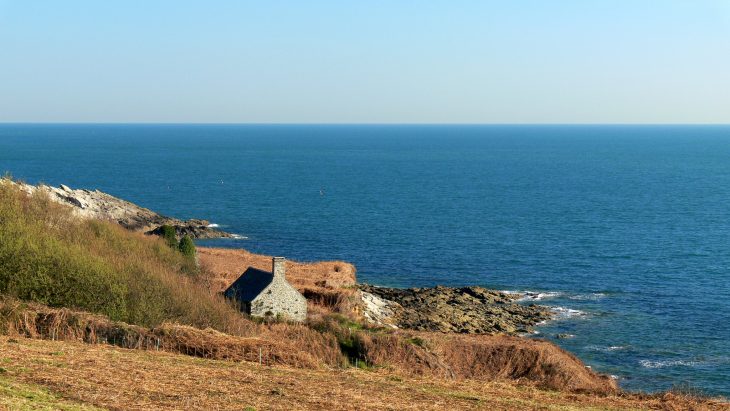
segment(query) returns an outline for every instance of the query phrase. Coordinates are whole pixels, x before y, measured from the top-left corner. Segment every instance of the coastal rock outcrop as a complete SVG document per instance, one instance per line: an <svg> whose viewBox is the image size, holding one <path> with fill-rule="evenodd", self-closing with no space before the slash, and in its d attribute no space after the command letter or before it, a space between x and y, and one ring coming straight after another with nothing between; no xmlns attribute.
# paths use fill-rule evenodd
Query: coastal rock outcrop
<svg viewBox="0 0 730 411"><path fill-rule="evenodd" d="M360 295L364 306L363 305L362 315L370 322L375 324L388 326L394 328L399 328L394 323L396 320L396 313L402 310L402 307L397 303L380 297L374 294L364 291L360 291Z"/></svg>
<svg viewBox="0 0 730 411"><path fill-rule="evenodd" d="M392 318L393 323L401 328L423 331L433 331L469 334L493 334L497 333L518 334L530 332L533 326L552 317L550 308L533 304L525 305L514 302L518 297L480 287L467 287L455 288L438 286L431 288L415 288L403 289L380 287L364 284L359 286L362 292L376 296L383 300L395 303L388 306L389 311L393 313Z"/></svg>
<svg viewBox="0 0 730 411"><path fill-rule="evenodd" d="M78 189L73 189L63 184L58 187L54 187L40 184L36 186L23 183L15 183L8 179L2 179L4 183L16 184L24 191L30 194L40 191L46 193L52 201L70 206L73 210L74 214L82 218L95 219L113 221L130 230L143 232L149 234L157 234L162 225L169 225L175 228L178 238L187 235L193 238L201 239L206 238L231 238L236 236L211 227L208 221L199 219L183 220L165 216L98 190Z"/></svg>

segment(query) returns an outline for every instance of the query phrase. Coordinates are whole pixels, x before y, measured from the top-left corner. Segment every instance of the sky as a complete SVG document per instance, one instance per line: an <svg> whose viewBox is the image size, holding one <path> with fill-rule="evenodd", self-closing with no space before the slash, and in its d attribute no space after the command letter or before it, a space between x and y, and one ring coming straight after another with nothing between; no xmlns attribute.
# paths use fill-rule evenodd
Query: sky
<svg viewBox="0 0 730 411"><path fill-rule="evenodd" d="M91 0L0 0L0 122L320 123L652 123L730 123L730 0L553 0L465 1L457 0L279 1Z"/></svg>

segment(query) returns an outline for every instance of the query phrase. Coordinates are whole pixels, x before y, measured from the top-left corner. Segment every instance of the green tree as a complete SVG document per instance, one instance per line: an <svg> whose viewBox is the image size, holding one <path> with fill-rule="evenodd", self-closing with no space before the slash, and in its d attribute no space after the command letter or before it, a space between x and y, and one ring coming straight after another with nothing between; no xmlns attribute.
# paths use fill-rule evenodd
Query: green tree
<svg viewBox="0 0 730 411"><path fill-rule="evenodd" d="M192 239L186 234L181 240L178 247L179 251L186 257L194 258L196 251L194 243Z"/></svg>
<svg viewBox="0 0 730 411"><path fill-rule="evenodd" d="M170 247L177 249L178 247L178 242L176 236L176 232L175 228L169 225L162 225L161 228L161 234L163 238Z"/></svg>

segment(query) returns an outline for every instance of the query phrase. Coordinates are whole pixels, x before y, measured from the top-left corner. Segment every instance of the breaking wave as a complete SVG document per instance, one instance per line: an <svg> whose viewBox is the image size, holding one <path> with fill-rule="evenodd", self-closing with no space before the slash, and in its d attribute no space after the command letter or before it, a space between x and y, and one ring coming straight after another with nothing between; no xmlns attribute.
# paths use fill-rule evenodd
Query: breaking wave
<svg viewBox="0 0 730 411"><path fill-rule="evenodd" d="M549 309L556 315L557 319L564 319L578 317L584 317L588 315L586 312L580 310L563 307L555 306Z"/></svg>
<svg viewBox="0 0 730 411"><path fill-rule="evenodd" d="M639 360L640 365L645 368L656 368L679 367L711 366L725 366L730 363L730 357L726 356L714 356L716 357L704 358L704 357L693 359L658 360Z"/></svg>
<svg viewBox="0 0 730 411"><path fill-rule="evenodd" d="M592 301L597 300L604 298L607 294L598 292L599 293L582 294L578 294L569 296L568 298L572 300L588 300Z"/></svg>
<svg viewBox="0 0 730 411"><path fill-rule="evenodd" d="M630 346L607 346L609 347L604 346L590 345L585 348L592 351L605 352L610 352L627 350Z"/></svg>
<svg viewBox="0 0 730 411"><path fill-rule="evenodd" d="M681 366L685 366L690 367L698 365L703 363L702 361L686 360L667 360L661 361L643 360L638 361L642 367L649 368L660 368Z"/></svg>
<svg viewBox="0 0 730 411"><path fill-rule="evenodd" d="M606 294L601 292L586 293L572 294L560 291L542 291L520 290L503 290L502 293L515 296L518 296L517 301L539 301L548 299L565 298L572 300L587 301L594 301L606 297Z"/></svg>
<svg viewBox="0 0 730 411"><path fill-rule="evenodd" d="M502 293L510 295L515 295L520 296L516 301L539 301L545 299L556 298L561 296L564 294L561 292L548 292L526 291L517 291L503 290Z"/></svg>

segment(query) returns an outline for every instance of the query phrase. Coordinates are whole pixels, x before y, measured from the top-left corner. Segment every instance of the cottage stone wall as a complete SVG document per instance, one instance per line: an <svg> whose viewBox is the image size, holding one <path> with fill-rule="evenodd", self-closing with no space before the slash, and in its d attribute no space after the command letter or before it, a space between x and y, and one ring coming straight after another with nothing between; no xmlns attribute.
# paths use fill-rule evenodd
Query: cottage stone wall
<svg viewBox="0 0 730 411"><path fill-rule="evenodd" d="M281 315L292 321L305 321L307 313L307 305L306 298L302 295L284 279L278 276L274 276L272 283L265 289L251 302L250 311L250 315L255 316L264 317L268 315Z"/></svg>

